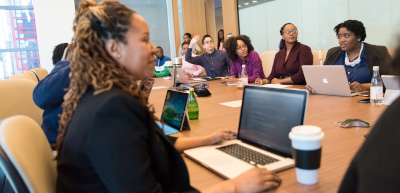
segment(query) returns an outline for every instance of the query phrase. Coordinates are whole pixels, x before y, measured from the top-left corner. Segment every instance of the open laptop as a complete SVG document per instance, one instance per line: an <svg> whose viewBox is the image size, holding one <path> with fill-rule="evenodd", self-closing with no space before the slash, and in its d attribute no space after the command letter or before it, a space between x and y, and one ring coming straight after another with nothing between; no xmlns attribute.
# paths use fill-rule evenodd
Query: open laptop
<svg viewBox="0 0 400 193"><path fill-rule="evenodd" d="M303 65L302 67L306 82L311 88L315 90L316 94L334 95L341 96L347 96L349 97L357 95L359 93L352 93L350 89L348 80L345 71L344 66L340 65L327 65L323 66Z"/></svg>
<svg viewBox="0 0 400 193"><path fill-rule="evenodd" d="M184 73L182 68L176 68L177 80L178 83L191 83L202 82L207 81L207 80L201 77L198 77L188 78L185 73ZM169 71L172 77L174 77L174 68L169 68Z"/></svg>
<svg viewBox="0 0 400 193"><path fill-rule="evenodd" d="M400 76L390 75L382 75L381 77L383 81L383 83L386 89L384 97L382 101L382 104L387 105L389 105L400 96Z"/></svg>
<svg viewBox="0 0 400 193"><path fill-rule="evenodd" d="M187 121L186 108L189 95L189 94L185 92L181 92L173 90L168 90L166 96L164 106L162 112L161 119L163 123L171 127L165 127L167 126L162 127L162 124L159 124L160 128L164 128L164 133L167 135L175 133L183 130L184 129L190 129L190 126L188 120Z"/></svg>
<svg viewBox="0 0 400 193"><path fill-rule="evenodd" d="M206 146L187 150L183 153L188 157L225 178L233 178L253 167L263 167L273 171L280 171L294 166L294 161L292 158L292 151L291 142L288 135L293 126L304 125L308 96L308 92L302 89L292 89L276 88L253 86L247 85L244 88L240 119L237 139L227 141L217 145ZM235 149L241 150L242 147L250 149L251 153L263 158L249 158L238 155ZM271 158L265 158L266 155Z"/></svg>

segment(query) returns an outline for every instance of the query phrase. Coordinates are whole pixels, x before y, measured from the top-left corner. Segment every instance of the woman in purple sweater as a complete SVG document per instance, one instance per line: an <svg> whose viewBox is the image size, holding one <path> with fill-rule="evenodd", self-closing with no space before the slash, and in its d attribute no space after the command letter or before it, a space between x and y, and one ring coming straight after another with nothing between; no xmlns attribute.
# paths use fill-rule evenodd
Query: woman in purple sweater
<svg viewBox="0 0 400 193"><path fill-rule="evenodd" d="M231 37L227 40L225 44L226 52L230 60L231 60L230 65L231 76L235 76L235 78L238 78L238 74L242 73L242 64L245 64L248 77L248 83L254 83L257 78L265 79L266 78L263 71L261 60L258 54L254 49L252 45L249 37L245 35L240 35L235 37Z"/></svg>
<svg viewBox="0 0 400 193"><path fill-rule="evenodd" d="M282 27L280 31L282 38L281 42L279 46L280 49L275 56L275 57L271 73L267 78L267 83L278 84L297 84L303 85L306 83L301 66L304 65L313 65L313 56L310 48L309 47L298 42L297 39L298 32L296 26L290 23L285 23Z"/></svg>

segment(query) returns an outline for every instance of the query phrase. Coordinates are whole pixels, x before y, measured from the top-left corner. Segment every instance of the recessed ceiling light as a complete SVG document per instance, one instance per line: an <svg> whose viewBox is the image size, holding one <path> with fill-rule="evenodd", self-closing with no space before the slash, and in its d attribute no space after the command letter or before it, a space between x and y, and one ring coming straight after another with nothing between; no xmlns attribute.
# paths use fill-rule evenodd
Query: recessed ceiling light
<svg viewBox="0 0 400 193"><path fill-rule="evenodd" d="M242 5L238 5L239 9L241 6Z"/></svg>
<svg viewBox="0 0 400 193"><path fill-rule="evenodd" d="M244 5L248 5L250 3L247 2L245 3L244 4Z"/></svg>
<svg viewBox="0 0 400 193"><path fill-rule="evenodd" d="M253 0L253 3L257 3L259 1Z"/></svg>

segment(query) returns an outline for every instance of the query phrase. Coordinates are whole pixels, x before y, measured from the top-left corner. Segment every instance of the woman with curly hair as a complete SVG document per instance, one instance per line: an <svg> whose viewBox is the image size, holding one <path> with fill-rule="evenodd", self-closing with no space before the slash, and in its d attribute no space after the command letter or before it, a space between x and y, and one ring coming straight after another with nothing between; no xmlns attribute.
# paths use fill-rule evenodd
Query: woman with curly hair
<svg viewBox="0 0 400 193"><path fill-rule="evenodd" d="M264 73L261 60L258 54L254 49L252 45L249 37L245 35L240 35L235 37L231 37L227 40L225 44L226 52L230 60L231 60L230 65L231 76L235 76L235 78L239 78L238 74L242 73L242 66L244 63L248 76L248 83L254 83L257 78L266 79ZM264 79L264 83L266 83L265 81Z"/></svg>
<svg viewBox="0 0 400 193"><path fill-rule="evenodd" d="M198 192L190 184L187 168L179 152L189 148L216 143L222 140L232 139L235 133L227 131L222 131L202 137L186 138L173 138L165 136L155 122L154 110L147 101L145 94L138 86L137 80L148 78L153 76L156 48L149 40L149 28L143 18L117 1L107 0L98 4L93 1L81 1L74 21L74 47L72 53L70 78L71 82L63 104L63 113L60 119L60 129L57 143L58 147L57 164L58 175L57 184L57 192L187 192ZM265 169L254 168L231 180L226 181L208 188L203 192L257 192L278 187L280 183L280 179L276 174Z"/></svg>
<svg viewBox="0 0 400 193"><path fill-rule="evenodd" d="M391 57L386 47L373 45L363 42L366 37L366 31L362 22L355 20L348 20L335 26L334 30L338 40L339 46L328 50L324 65L344 65L348 80L350 84L350 89L357 92L369 90L371 85L370 83L373 71L373 66L379 66L390 61ZM382 67L380 70L382 75Z"/></svg>

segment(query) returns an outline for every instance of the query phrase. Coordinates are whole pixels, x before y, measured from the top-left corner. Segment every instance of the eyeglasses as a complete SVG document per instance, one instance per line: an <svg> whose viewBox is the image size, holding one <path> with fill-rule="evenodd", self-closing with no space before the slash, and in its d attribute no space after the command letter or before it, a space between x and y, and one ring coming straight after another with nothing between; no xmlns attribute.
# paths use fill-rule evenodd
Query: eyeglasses
<svg viewBox="0 0 400 193"><path fill-rule="evenodd" d="M236 50L240 50L244 48L247 48L247 45L245 44L242 46L238 46L237 45Z"/></svg>
<svg viewBox="0 0 400 193"><path fill-rule="evenodd" d="M341 39L342 37L349 38L351 36L350 33L345 33L342 35L336 35L337 39Z"/></svg>
<svg viewBox="0 0 400 193"><path fill-rule="evenodd" d="M213 43L213 40L209 40L211 41L204 41L204 45L205 44Z"/></svg>
<svg viewBox="0 0 400 193"><path fill-rule="evenodd" d="M284 33L289 34L297 34L299 32L297 30L291 31L287 30L289 31L284 31Z"/></svg>

